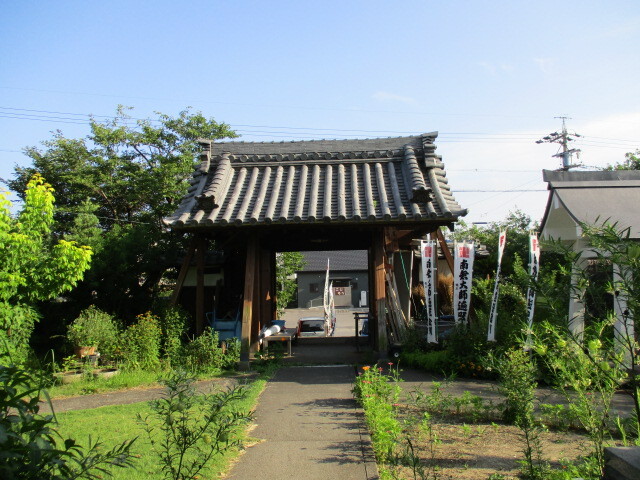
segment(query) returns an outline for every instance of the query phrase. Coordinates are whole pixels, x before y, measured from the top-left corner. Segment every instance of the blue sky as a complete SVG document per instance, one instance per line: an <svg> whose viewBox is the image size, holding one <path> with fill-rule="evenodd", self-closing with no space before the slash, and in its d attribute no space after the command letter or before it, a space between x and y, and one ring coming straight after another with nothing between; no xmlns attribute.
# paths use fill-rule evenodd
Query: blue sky
<svg viewBox="0 0 640 480"><path fill-rule="evenodd" d="M0 177L9 178L15 164L28 164L20 149L48 139L57 128L70 138L87 135L86 114L113 115L118 104L135 107L131 116L145 118L158 111L172 115L189 106L234 127L246 141L281 141L314 138L341 138L393 136L440 131L437 143L458 201L470 210L467 221L494 221L518 207L538 220L543 212L547 195L540 170L558 168L557 145L536 145L534 141L562 127L556 116L569 115L568 128L584 135L574 146L582 150L581 162L592 167L623 160L625 152L640 148L640 4L636 1L594 2L444 1L152 1L56 1L25 2L6 0L0 3Z"/></svg>

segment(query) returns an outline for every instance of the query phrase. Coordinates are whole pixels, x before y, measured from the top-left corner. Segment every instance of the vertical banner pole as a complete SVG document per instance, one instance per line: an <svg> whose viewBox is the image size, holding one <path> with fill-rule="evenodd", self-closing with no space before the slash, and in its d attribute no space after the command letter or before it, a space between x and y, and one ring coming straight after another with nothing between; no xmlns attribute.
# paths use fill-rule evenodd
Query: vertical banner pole
<svg viewBox="0 0 640 480"><path fill-rule="evenodd" d="M330 331L330 300L329 291L330 287L329 274L330 264L330 260L328 257L327 264L325 282L323 294L323 300L324 322L325 334L328 335Z"/></svg>
<svg viewBox="0 0 640 480"><path fill-rule="evenodd" d="M495 336L495 332L497 320L497 309L499 293L499 287L501 264L503 254L506 241L506 231L501 230L499 236L498 261L494 288L490 312L487 341L496 341Z"/></svg>
<svg viewBox="0 0 640 480"><path fill-rule="evenodd" d="M422 277L425 296L427 315L427 341L430 343L438 343L437 332L437 314L435 302L435 281L436 269L435 262L436 258L435 253L436 242L431 240L427 241L422 240L421 243L422 269Z"/></svg>
<svg viewBox="0 0 640 480"><path fill-rule="evenodd" d="M473 277L473 268L475 251L473 242L469 243L465 242L460 245L457 241L454 245L454 290L453 303L454 317L456 325L467 325L471 294L471 290Z"/></svg>
<svg viewBox="0 0 640 480"><path fill-rule="evenodd" d="M529 257L530 277L532 282L536 282L538 277L540 257L540 248L538 239L536 233L530 232L529 244L530 248ZM532 327L534 312L536 292L530 285L527 292L527 316L528 320L527 331L527 336L525 346L526 351L533 347L532 335Z"/></svg>

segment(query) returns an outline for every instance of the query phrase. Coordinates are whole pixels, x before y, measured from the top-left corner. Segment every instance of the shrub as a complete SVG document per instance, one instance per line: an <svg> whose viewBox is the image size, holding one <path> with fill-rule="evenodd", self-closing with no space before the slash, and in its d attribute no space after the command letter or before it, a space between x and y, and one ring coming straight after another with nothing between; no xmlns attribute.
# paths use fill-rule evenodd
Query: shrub
<svg viewBox="0 0 640 480"><path fill-rule="evenodd" d="M206 327L204 331L200 336L196 337L183 347L181 357L181 363L184 368L190 372L195 373L207 373L221 370L224 363L224 354L219 346L218 333L214 331L209 327Z"/></svg>
<svg viewBox="0 0 640 480"><path fill-rule="evenodd" d="M122 335L121 348L121 352L125 361L129 367L136 368L151 369L159 367L159 362L161 331L157 317L148 313L137 316L137 322L129 326Z"/></svg>
<svg viewBox="0 0 640 480"><path fill-rule="evenodd" d="M519 428L521 433L520 438L523 447L524 461L522 465L522 476L527 479L534 480L544 480L547 476L548 466L542 457L542 445L540 437L541 427L534 418L536 379L536 366L530 359L528 353L521 349L513 349L508 351L493 363L500 376L500 391L505 397L503 419Z"/></svg>
<svg viewBox="0 0 640 480"><path fill-rule="evenodd" d="M118 336L118 330L116 325L112 316L94 306L91 306L81 312L77 318L69 325L67 333L67 339L76 347L91 346L95 346L101 354L108 356L112 356L116 348Z"/></svg>
<svg viewBox="0 0 640 480"><path fill-rule="evenodd" d="M198 478L198 474L213 456L240 445L240 441L234 437L241 427L251 419L251 413L234 409L233 404L245 398L247 393L242 387L236 387L223 392L205 395L197 393L193 385L194 379L182 371L175 371L163 382L167 390L163 398L150 402L152 414L146 417L137 416L148 435L149 441L158 456L164 479L183 480Z"/></svg>
<svg viewBox="0 0 640 480"><path fill-rule="evenodd" d="M444 374L452 373L453 367L451 360L451 353L445 350L438 351L420 352L421 351L405 352L401 352L401 363L415 368L419 368L429 372Z"/></svg>
<svg viewBox="0 0 640 480"><path fill-rule="evenodd" d="M232 338L226 341L226 350L224 354L223 361L223 368L228 369L234 369L236 366L240 358L241 343L238 338Z"/></svg>
<svg viewBox="0 0 640 480"><path fill-rule="evenodd" d="M181 353L182 339L187 329L189 322L189 318L187 312L180 308L176 307L163 308L159 315L161 334L161 356L167 360L170 365L179 365L179 357Z"/></svg>

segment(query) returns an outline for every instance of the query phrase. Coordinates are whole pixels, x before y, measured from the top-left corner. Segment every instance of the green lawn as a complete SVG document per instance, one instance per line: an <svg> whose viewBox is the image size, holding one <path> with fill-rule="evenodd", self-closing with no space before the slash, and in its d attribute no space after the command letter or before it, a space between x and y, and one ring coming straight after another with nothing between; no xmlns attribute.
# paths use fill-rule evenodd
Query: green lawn
<svg viewBox="0 0 640 480"><path fill-rule="evenodd" d="M127 389L141 386L150 387L159 386L158 379L168 374L168 371L150 371L135 370L131 371L122 371L112 377L104 379L98 379L84 380L74 383L63 385L54 385L48 389L51 398L61 398L65 397L107 392ZM230 372L224 372L220 373L213 373L206 375L199 375L198 380L220 377L230 374Z"/></svg>
<svg viewBox="0 0 640 480"><path fill-rule="evenodd" d="M131 438L139 437L131 449L137 457L134 469L115 469L113 478L125 480L161 479L160 465L155 454L151 448L145 432L136 419L138 414L145 416L151 412L147 402L126 405L102 407L94 409L74 411L58 414L59 432L65 437L72 437L85 446L88 442L89 435L93 439L99 438L106 449ZM216 478L227 469L231 461L239 452L231 451L220 457L214 458L208 468L201 472L200 478ZM252 411L262 390L267 382L267 376L262 376L248 385L248 396L236 405L240 408ZM241 438L246 439L244 431Z"/></svg>

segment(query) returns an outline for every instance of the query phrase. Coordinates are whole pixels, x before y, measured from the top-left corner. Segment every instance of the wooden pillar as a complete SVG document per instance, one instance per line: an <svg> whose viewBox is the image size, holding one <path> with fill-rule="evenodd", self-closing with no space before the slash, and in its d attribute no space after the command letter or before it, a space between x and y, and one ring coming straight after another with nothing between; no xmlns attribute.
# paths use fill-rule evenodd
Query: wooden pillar
<svg viewBox="0 0 640 480"><path fill-rule="evenodd" d="M388 353L388 341L386 325L386 297L385 274L384 252L385 240L383 231L374 232L373 243L374 281L374 291L373 300L375 307L375 313L377 325L377 341L375 346L381 359L386 358Z"/></svg>
<svg viewBox="0 0 640 480"><path fill-rule="evenodd" d="M181 266L174 290L170 302L171 306L176 306L179 299L181 290L192 260L196 245L196 239L192 238L186 255Z"/></svg>
<svg viewBox="0 0 640 480"><path fill-rule="evenodd" d="M270 251L270 259L269 257L270 268L269 272L270 272L269 284L271 300L270 306L272 319L278 319L277 304L277 288L276 265L276 257L274 251Z"/></svg>
<svg viewBox="0 0 640 480"><path fill-rule="evenodd" d="M261 306L259 326L258 330L263 327L270 324L275 318L273 315L273 307L272 272L271 268L272 264L271 258L273 254L272 250L262 249L260 253L260 298Z"/></svg>
<svg viewBox="0 0 640 480"><path fill-rule="evenodd" d="M258 337L261 326L261 320L264 307L264 303L261 294L261 258L262 252L258 245L256 252L256 260L253 273L254 283L252 309L251 327L250 346L250 357L259 350L259 341Z"/></svg>
<svg viewBox="0 0 640 480"><path fill-rule="evenodd" d="M205 305L204 288L204 271L205 257L207 246L207 241L205 237L199 234L196 238L196 316L195 320L196 334L199 335L204 331L205 319L205 314L204 309Z"/></svg>
<svg viewBox="0 0 640 480"><path fill-rule="evenodd" d="M240 361L248 367L251 349L251 340L253 313L254 299L256 278L255 275L258 258L258 241L256 235L252 235L247 239L244 285L243 307L242 314L241 349Z"/></svg>

